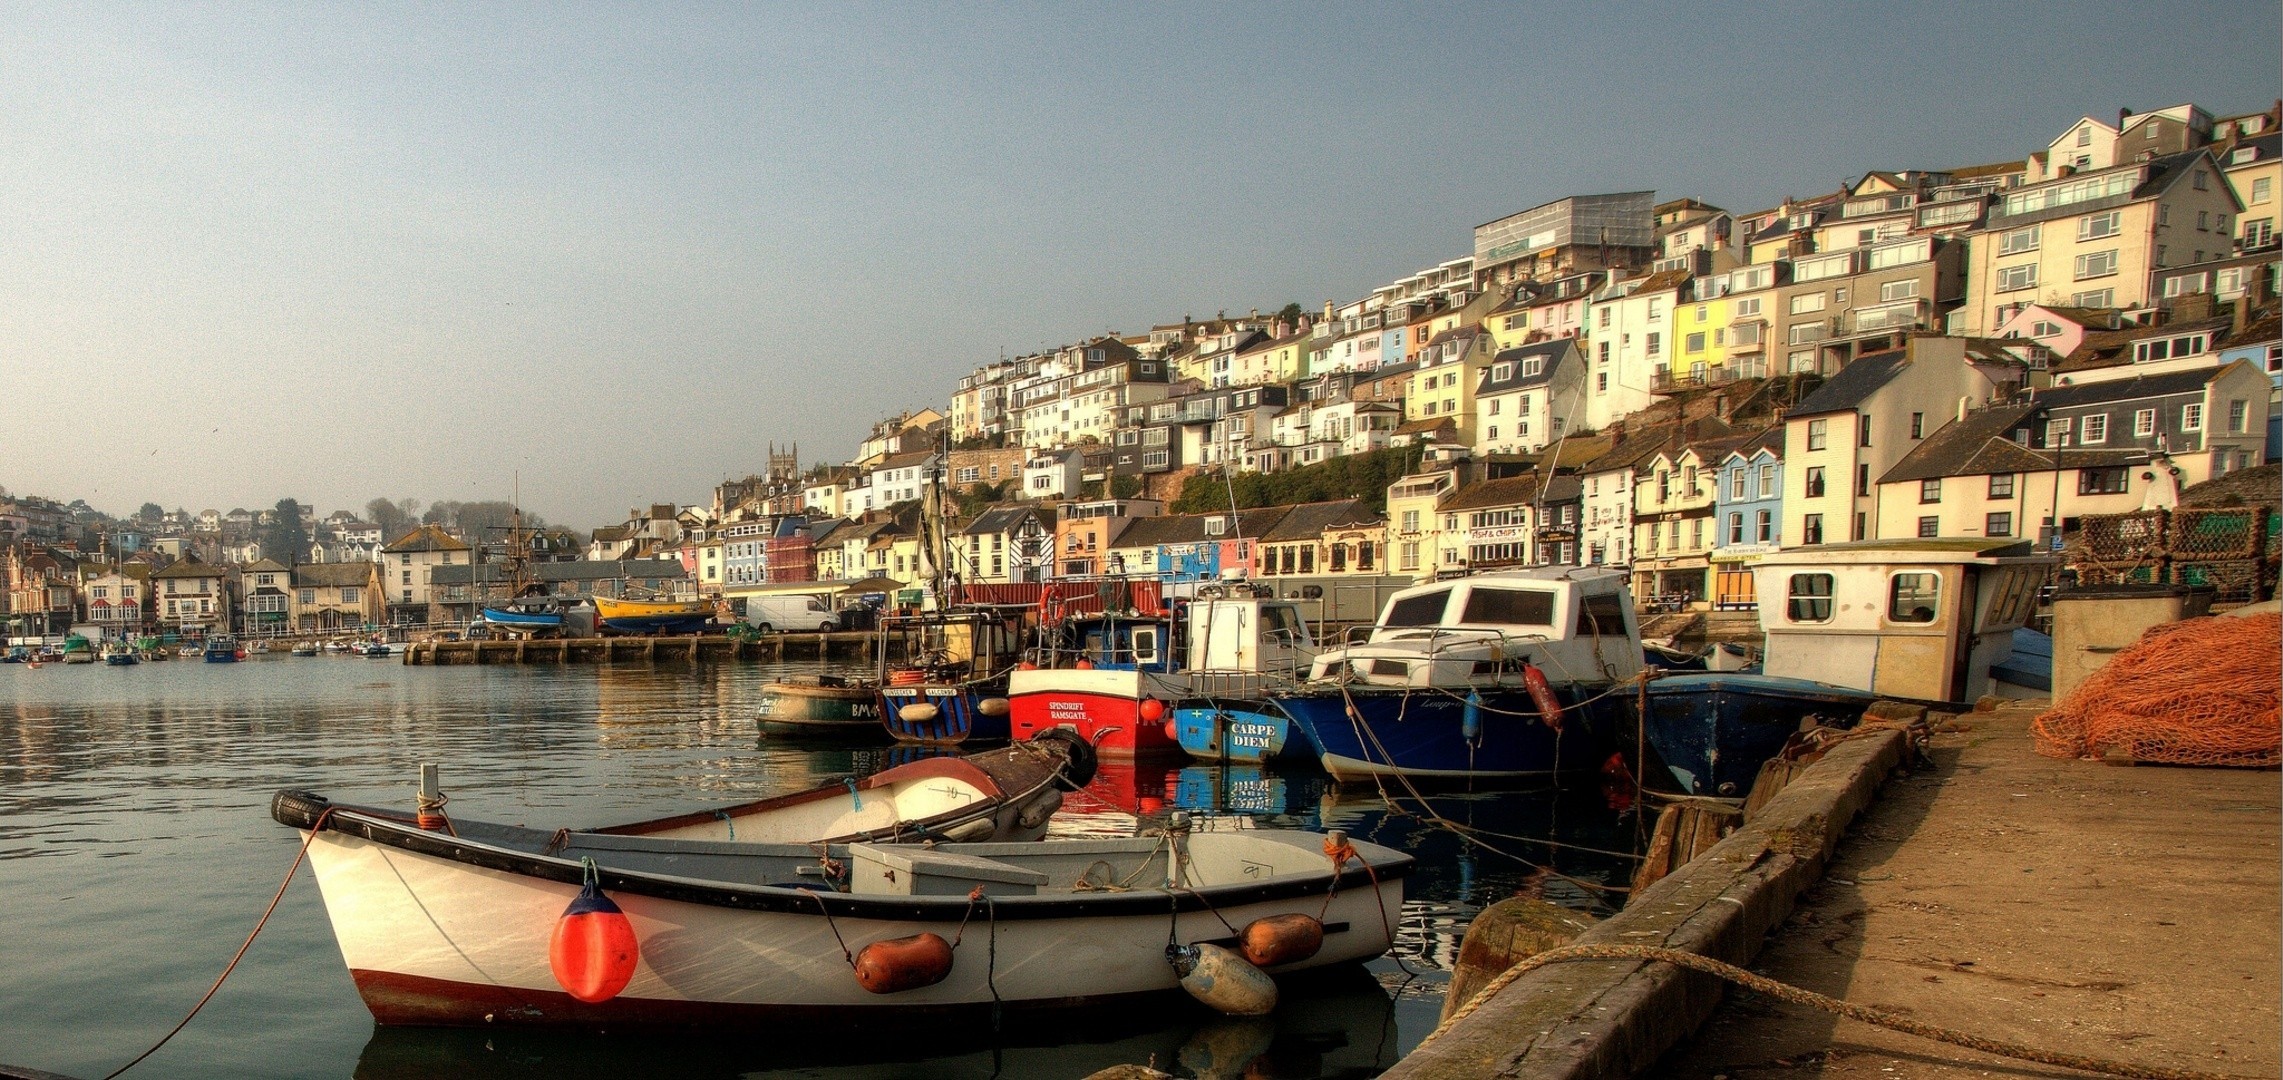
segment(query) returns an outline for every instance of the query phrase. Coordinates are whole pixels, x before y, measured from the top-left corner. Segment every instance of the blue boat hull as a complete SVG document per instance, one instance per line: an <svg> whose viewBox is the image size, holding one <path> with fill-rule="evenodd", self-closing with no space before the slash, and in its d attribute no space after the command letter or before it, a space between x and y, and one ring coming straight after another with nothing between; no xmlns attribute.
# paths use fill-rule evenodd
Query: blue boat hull
<svg viewBox="0 0 2283 1080"><path fill-rule="evenodd" d="M1566 712L1559 728L1545 722L1526 690L1502 687L1465 696L1446 691L1352 686L1344 694L1337 690L1276 695L1272 700L1314 742L1325 770L1342 780L1384 775L1455 778L1547 776L1594 772L1604 763L1610 747L1598 733L1614 730L1622 706L1607 697L1582 705L1576 703L1591 695L1570 687L1556 688Z"/></svg>
<svg viewBox="0 0 2283 1080"><path fill-rule="evenodd" d="M1176 739L1189 755L1200 760L1251 763L1274 760L1312 760L1319 755L1316 747L1288 716L1265 702L1227 701L1208 704L1191 704L1177 707L1174 712Z"/></svg>
<svg viewBox="0 0 2283 1080"><path fill-rule="evenodd" d="M1813 717L1830 726L1852 727L1876 698L1875 694L1803 680L1752 674L1716 673L1657 679L1649 685L1643 727L1648 743L1685 793L1737 798L1748 794L1762 764L1778 753L1807 718Z"/></svg>
<svg viewBox="0 0 2283 1080"><path fill-rule="evenodd" d="M513 631L528 632L559 630L564 622L561 613L539 613L521 612L485 607L482 612L483 619L488 623Z"/></svg>
<svg viewBox="0 0 2283 1080"><path fill-rule="evenodd" d="M888 733L900 742L949 745L1011 739L1009 710L1002 708L996 716L984 714L976 706L985 699L1007 699L1007 681L1003 678L962 684L928 684L885 688L881 691L882 723ZM935 716L920 718L909 715L910 706L924 703L935 707Z"/></svg>

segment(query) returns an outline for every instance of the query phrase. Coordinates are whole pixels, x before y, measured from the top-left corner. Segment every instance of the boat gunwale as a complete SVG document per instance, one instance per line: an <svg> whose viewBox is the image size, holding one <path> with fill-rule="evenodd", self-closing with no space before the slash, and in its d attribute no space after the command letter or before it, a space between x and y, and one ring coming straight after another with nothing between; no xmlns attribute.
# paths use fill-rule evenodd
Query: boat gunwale
<svg viewBox="0 0 2283 1080"><path fill-rule="evenodd" d="M1039 920L1180 914L1317 896L1354 887L1377 887L1410 875L1415 859L1407 853L1386 849L1384 861L1341 871L1288 875L1264 882L1171 890L1160 887L1105 894L1071 893L987 897L998 920ZM909 922L958 922L970 917L974 905L964 896L886 898L781 886L736 884L597 866L599 886L612 892L718 908L766 913ZM482 869L577 887L587 879L581 861L520 851L496 844L423 829L384 810L329 802L310 792L280 792L271 809L278 822L304 831L318 824L324 829L416 854ZM313 812L310 802L321 802L326 810Z"/></svg>

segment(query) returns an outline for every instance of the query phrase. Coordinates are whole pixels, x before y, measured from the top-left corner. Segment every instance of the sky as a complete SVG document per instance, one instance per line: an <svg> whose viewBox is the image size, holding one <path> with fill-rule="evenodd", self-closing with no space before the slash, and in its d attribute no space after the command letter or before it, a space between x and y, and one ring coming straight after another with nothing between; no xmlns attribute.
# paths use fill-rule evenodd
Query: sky
<svg viewBox="0 0 2283 1080"><path fill-rule="evenodd" d="M716 482L764 469L768 444L798 442L804 462L845 459L875 419L946 401L955 381L981 363L1118 329L1340 299L1472 251L1472 226L1568 194L1650 189L1744 211L1830 190L1870 169L1943 168L2026 156L2080 117L2195 102L2224 116L2283 98L2283 13L2269 3L1589 5L1515 4L777 5L0 4L0 362L0 487L129 513L142 503L225 510L293 497L327 511L381 498L520 500L553 522L591 529L653 502L706 503Z"/></svg>

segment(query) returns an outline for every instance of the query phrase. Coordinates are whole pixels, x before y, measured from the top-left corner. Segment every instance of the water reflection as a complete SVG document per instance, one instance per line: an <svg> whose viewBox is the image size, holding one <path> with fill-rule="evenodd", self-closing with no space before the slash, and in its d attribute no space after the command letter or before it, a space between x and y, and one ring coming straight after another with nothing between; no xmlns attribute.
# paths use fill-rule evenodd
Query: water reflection
<svg viewBox="0 0 2283 1080"><path fill-rule="evenodd" d="M594 825L755 798L873 772L938 750L820 745L759 736L752 721L763 682L822 667L731 665L411 668L347 657L275 657L233 665L155 664L121 668L0 668L0 899L12 912L0 937L0 1055L19 1064L88 1076L105 1074L174 1023L226 961L293 857L293 835L267 818L267 798L279 787L310 787L342 800L409 807L418 764L440 762L457 815L537 825ZM1589 790L1434 796L1422 803L1332 785L1313 768L1173 763L1111 763L1054 818L1052 835L1140 835L1186 809L1201 828L1330 827L1417 855L1392 958L1292 999L1270 1027L1215 1022L1178 1000L1171 1015L1090 1017L1091 1025L870 1046L490 1032L375 1030L349 981L306 870L223 994L147 1068L165 1076L646 1075L1078 1075L1114 1063L1151 1061L1192 1075L1363 1076L1376 1074L1435 1024L1441 980L1475 911L1520 890L1586 909L1607 906L1594 885L1623 882L1636 827Z"/></svg>

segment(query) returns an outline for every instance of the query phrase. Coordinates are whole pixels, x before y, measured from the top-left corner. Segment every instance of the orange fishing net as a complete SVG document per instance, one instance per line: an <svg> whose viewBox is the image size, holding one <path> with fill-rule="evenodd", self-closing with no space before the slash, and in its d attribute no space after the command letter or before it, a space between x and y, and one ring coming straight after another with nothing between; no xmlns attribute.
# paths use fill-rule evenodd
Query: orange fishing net
<svg viewBox="0 0 2283 1080"><path fill-rule="evenodd" d="M2209 617L2156 626L2078 686L2057 708L2037 718L2033 725L2038 753L2059 758L2100 757L2117 748L2138 761L2171 764L2272 767L2283 764L2283 636L2283 616L2266 614L2252 617Z"/></svg>

